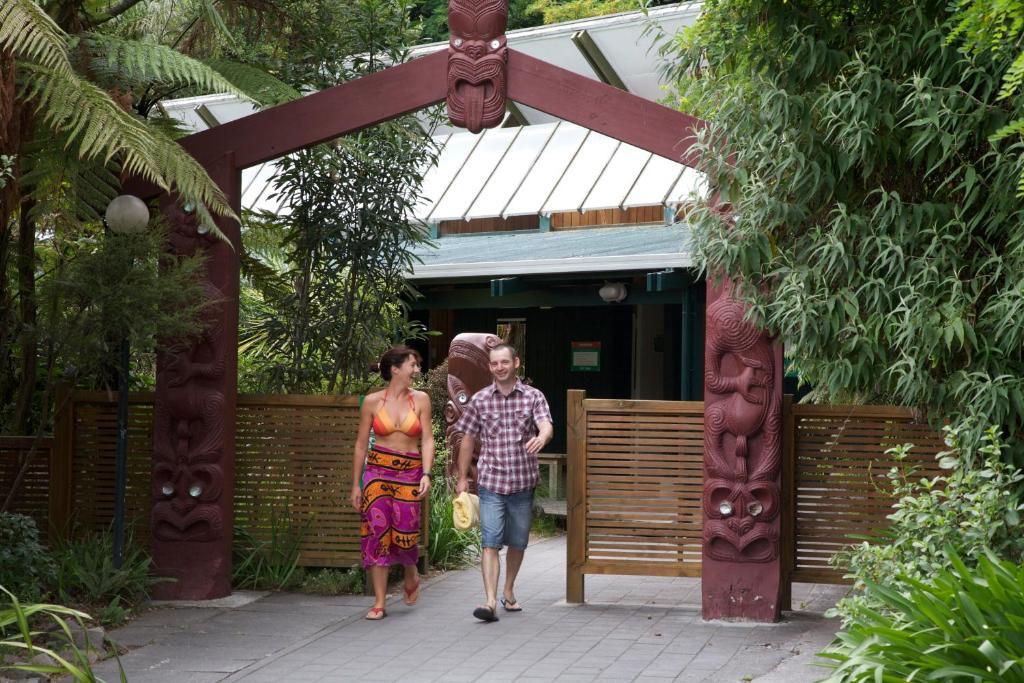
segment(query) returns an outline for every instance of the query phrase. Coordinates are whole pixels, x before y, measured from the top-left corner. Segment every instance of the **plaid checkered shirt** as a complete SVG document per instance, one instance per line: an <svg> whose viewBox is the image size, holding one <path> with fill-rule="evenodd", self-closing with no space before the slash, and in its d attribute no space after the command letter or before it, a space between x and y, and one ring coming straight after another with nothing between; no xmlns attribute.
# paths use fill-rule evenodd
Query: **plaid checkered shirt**
<svg viewBox="0 0 1024 683"><path fill-rule="evenodd" d="M480 443L477 479L478 485L492 492L504 495L536 487L539 479L538 456L526 452L525 443L538 433L537 425L543 421L552 422L549 406L542 392L517 380L508 397L502 394L496 383L477 392L456 424L455 429L471 436Z"/></svg>

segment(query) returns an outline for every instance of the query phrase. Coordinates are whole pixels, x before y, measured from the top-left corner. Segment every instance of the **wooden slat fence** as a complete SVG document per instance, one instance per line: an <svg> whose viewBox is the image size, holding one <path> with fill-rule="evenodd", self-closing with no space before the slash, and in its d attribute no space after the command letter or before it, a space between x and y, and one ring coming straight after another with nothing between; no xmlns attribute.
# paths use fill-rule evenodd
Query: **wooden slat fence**
<svg viewBox="0 0 1024 683"><path fill-rule="evenodd" d="M12 500L11 510L30 517L35 521L41 537L46 538L50 533L50 509L49 484L53 442L51 437L36 438L28 436L0 436L0 504L6 501L22 467L27 463L27 469Z"/></svg>
<svg viewBox="0 0 1024 683"><path fill-rule="evenodd" d="M701 575L703 426L703 403L585 399L585 392L572 390L568 398L567 602L583 602L585 574L633 574L659 576L697 576ZM857 541L850 535L872 535L888 526L892 502L887 474L896 463L885 451L907 442L915 445L904 464L914 467L917 477L937 475L940 471L935 456L945 448L940 433L917 420L910 409L884 406L795 406L788 395L784 401L783 544L784 570L789 582L844 583L843 572L828 565L831 555Z"/></svg>
<svg viewBox="0 0 1024 683"><path fill-rule="evenodd" d="M885 451L902 444L915 444L904 464L914 467L917 477L933 477L941 472L935 456L946 448L940 433L916 420L914 412L906 408L883 406L828 406L794 405L788 419L792 425L793 449L785 455L787 481L782 489L790 495L790 528L783 533L795 541L788 550L791 566L791 582L844 583L843 572L829 566L829 557L852 542L850 535L871 535L888 526L892 503L888 473L896 463Z"/></svg>
<svg viewBox="0 0 1024 683"><path fill-rule="evenodd" d="M569 391L568 521L567 601L583 602L584 574L620 574L674 576L699 576L701 563L703 428L703 403L697 402L635 401L586 399L583 391Z"/></svg>
<svg viewBox="0 0 1024 683"><path fill-rule="evenodd" d="M359 561L359 517L349 504L353 448L358 422L359 398L349 396L239 395L237 405L234 508L236 526L259 539L270 538L273 525L304 530L300 561L303 566L350 566ZM28 485L14 510L37 516L45 526L81 532L109 529L113 518L117 396L103 392L74 391L68 395L55 423L56 438L45 441L55 455L36 458ZM126 518L135 541L148 545L154 397L151 392L131 393L129 399L129 417L126 494ZM17 436L0 439L0 483L13 480L6 475L23 444Z"/></svg>

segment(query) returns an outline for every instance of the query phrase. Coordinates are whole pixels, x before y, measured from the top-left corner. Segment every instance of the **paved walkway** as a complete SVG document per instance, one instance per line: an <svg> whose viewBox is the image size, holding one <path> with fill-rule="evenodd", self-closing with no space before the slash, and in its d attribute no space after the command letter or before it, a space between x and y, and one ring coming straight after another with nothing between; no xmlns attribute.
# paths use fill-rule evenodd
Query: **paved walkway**
<svg viewBox="0 0 1024 683"><path fill-rule="evenodd" d="M362 619L372 600L364 596L321 597L287 593L271 594L239 607L156 608L110 636L133 651L121 658L130 682L244 681L248 683L335 681L493 681L534 680L583 681L602 680L755 681L783 683L818 680L824 671L813 664L814 654L830 641L837 625L820 615L843 591L832 586L794 585L794 612L780 625L707 624L700 619L699 580L596 576L587 578L588 605L564 604L565 538L560 536L537 543L528 550L517 592L525 611L514 614L501 613L499 623L478 623L470 614L483 593L477 569L446 573L425 584L419 605L407 608L395 595L385 620L374 623ZM96 672L108 681L117 681L116 666L104 661Z"/></svg>

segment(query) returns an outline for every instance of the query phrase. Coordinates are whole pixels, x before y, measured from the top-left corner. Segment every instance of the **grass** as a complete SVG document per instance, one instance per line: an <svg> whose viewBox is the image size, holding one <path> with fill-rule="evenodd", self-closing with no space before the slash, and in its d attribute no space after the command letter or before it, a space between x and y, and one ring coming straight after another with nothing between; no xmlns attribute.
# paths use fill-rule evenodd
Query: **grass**
<svg viewBox="0 0 1024 683"><path fill-rule="evenodd" d="M304 572L298 565L303 540L311 525L312 519L301 527L272 509L269 519L269 537L265 539L259 538L247 530L236 525L233 551L235 558L232 574L232 582L235 587L257 590L282 590L293 587L302 581Z"/></svg>

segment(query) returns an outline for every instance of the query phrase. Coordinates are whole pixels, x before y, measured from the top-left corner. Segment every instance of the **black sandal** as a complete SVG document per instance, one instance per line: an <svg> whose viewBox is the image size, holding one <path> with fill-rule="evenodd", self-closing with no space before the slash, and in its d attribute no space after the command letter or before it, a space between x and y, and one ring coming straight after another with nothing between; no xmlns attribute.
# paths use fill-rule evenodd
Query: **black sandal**
<svg viewBox="0 0 1024 683"><path fill-rule="evenodd" d="M505 611L512 612L522 612L522 607L518 603L517 599L511 599L501 598L500 602Z"/></svg>
<svg viewBox="0 0 1024 683"><path fill-rule="evenodd" d="M495 622L499 620L495 612L495 609L489 606L479 606L474 609L473 614L474 617L484 622Z"/></svg>

